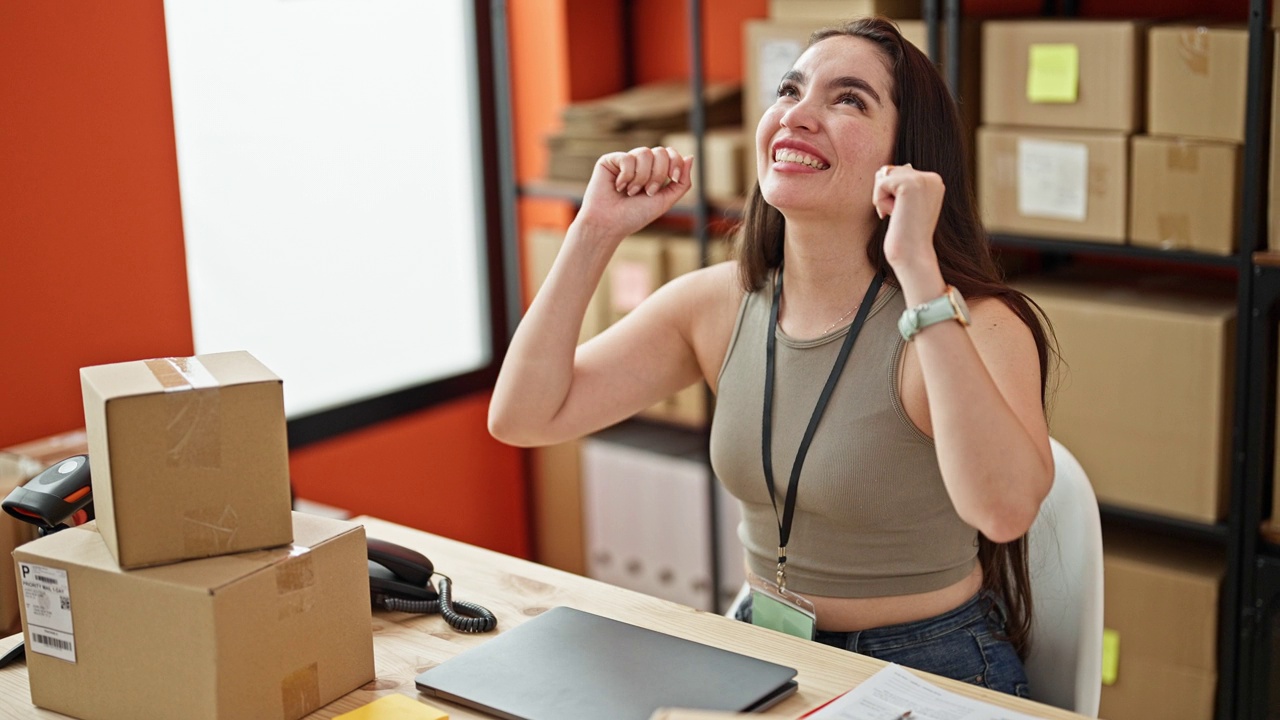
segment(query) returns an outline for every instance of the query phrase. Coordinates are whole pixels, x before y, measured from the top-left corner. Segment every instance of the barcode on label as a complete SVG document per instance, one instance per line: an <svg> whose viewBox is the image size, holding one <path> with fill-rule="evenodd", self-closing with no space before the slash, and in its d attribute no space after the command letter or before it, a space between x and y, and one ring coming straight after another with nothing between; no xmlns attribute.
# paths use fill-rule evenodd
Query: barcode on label
<svg viewBox="0 0 1280 720"><path fill-rule="evenodd" d="M73 643L38 633L32 633L31 637L33 642L38 645L44 645L50 648L70 652L73 648Z"/></svg>
<svg viewBox="0 0 1280 720"><path fill-rule="evenodd" d="M34 577L36 581L47 584L56 584L59 582L57 579L49 577L44 575L36 574Z"/></svg>

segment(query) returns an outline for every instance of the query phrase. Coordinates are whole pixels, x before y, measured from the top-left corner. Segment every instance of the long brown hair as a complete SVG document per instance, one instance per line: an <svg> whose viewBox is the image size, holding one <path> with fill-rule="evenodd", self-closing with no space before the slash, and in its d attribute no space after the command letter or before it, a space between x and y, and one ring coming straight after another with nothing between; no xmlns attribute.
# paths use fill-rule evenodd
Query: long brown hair
<svg viewBox="0 0 1280 720"><path fill-rule="evenodd" d="M998 297L1027 325L1035 338L1041 369L1041 398L1044 403L1052 346L1047 324L1031 299L1006 284L979 217L967 165L964 136L958 108L935 66L921 51L904 39L896 26L887 19L868 17L813 33L809 46L831 37L857 37L873 42L884 56L893 79L892 98L900 116L893 164L911 163L913 167L938 173L947 187L934 238L934 245L943 278L968 298ZM1029 649L1029 630L1032 610L1025 536L1009 543L994 543L979 533L979 561L984 569L984 587L1002 599L1008 611L1007 636L1024 660ZM749 292L761 289L771 271L782 263L785 221L781 213L764 200L757 183L747 201L737 247L741 285ZM880 222L866 251L872 266L896 286L897 280L883 253L883 240L889 221Z"/></svg>

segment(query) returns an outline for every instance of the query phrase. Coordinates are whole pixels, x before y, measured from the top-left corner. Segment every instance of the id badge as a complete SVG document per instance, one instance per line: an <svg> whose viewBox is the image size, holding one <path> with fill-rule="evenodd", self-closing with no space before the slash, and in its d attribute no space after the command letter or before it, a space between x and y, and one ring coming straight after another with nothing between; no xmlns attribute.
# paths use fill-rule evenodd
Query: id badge
<svg viewBox="0 0 1280 720"><path fill-rule="evenodd" d="M811 602L804 598L774 585L757 577L751 577L752 624L788 634L807 640L813 640L816 634L816 613Z"/></svg>

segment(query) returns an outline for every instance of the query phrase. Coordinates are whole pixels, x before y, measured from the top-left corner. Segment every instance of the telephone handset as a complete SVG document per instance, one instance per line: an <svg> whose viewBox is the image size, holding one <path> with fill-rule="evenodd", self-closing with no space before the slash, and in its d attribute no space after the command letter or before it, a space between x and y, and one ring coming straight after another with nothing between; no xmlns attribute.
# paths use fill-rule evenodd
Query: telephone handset
<svg viewBox="0 0 1280 720"><path fill-rule="evenodd" d="M497 618L483 606L451 599L451 581L447 576L435 572L431 561L416 551L382 540L367 537L371 600L375 608L414 613L441 613L448 624L461 632L486 632L496 628ZM438 590L430 584L433 574L440 577Z"/></svg>

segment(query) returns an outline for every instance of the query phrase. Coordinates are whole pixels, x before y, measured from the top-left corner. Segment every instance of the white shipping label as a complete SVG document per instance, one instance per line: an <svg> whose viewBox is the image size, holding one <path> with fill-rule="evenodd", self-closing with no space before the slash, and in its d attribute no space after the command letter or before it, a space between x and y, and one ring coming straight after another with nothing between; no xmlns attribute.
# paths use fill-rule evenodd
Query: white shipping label
<svg viewBox="0 0 1280 720"><path fill-rule="evenodd" d="M793 40L770 40L762 43L759 49L757 84L759 92L759 106L756 111L761 115L776 102L778 90L784 75L789 72L804 51L804 46L801 42Z"/></svg>
<svg viewBox="0 0 1280 720"><path fill-rule="evenodd" d="M1068 220L1083 222L1087 215L1088 179L1088 147L1082 143L1021 139L1018 143L1017 191L1018 211L1021 216Z"/></svg>
<svg viewBox="0 0 1280 720"><path fill-rule="evenodd" d="M27 620L29 644L27 650L38 652L72 662L76 661L68 576L65 570L26 563L19 563L20 579Z"/></svg>

